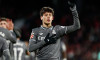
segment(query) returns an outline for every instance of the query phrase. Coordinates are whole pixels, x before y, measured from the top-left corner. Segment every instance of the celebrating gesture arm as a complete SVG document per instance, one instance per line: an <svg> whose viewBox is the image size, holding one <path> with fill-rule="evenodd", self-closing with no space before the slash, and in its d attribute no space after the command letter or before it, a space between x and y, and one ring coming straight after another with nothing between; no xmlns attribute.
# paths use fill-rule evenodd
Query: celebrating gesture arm
<svg viewBox="0 0 100 60"><path fill-rule="evenodd" d="M77 10L76 9L76 4L75 3L71 3L69 0L68 3L70 7L70 9L72 13L74 22L73 25L67 27L67 33L69 33L76 30L80 28L80 23Z"/></svg>

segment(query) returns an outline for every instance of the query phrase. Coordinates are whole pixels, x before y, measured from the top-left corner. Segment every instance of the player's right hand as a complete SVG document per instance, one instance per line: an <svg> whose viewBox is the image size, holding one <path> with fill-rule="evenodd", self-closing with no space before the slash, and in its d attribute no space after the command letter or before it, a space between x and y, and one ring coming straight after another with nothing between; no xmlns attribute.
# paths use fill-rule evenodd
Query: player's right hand
<svg viewBox="0 0 100 60"><path fill-rule="evenodd" d="M50 33L48 33L44 40L47 44L57 43L56 42L57 38L56 40L56 34L54 34L51 36L50 37Z"/></svg>
<svg viewBox="0 0 100 60"><path fill-rule="evenodd" d="M14 25L12 21L12 19L7 19L8 27L7 26L8 30L13 30L14 29Z"/></svg>

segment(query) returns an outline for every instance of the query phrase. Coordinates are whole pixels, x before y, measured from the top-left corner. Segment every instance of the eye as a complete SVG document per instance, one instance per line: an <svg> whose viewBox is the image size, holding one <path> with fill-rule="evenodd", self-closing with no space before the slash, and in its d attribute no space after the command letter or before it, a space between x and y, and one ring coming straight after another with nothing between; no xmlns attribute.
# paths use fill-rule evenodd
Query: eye
<svg viewBox="0 0 100 60"><path fill-rule="evenodd" d="M52 16L50 13L49 16Z"/></svg>
<svg viewBox="0 0 100 60"><path fill-rule="evenodd" d="M46 17L48 14L45 14Z"/></svg>

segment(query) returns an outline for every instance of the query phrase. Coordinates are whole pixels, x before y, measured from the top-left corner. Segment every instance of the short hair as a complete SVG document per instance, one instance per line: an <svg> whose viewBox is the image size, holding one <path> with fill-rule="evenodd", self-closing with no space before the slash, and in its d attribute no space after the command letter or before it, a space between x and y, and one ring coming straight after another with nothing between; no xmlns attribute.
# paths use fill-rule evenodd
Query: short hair
<svg viewBox="0 0 100 60"><path fill-rule="evenodd" d="M53 16L54 14L54 10L50 7L43 7L40 11L40 16L44 16L42 15L46 12L48 12L52 13Z"/></svg>
<svg viewBox="0 0 100 60"><path fill-rule="evenodd" d="M22 32L20 28L16 27L14 27L14 32L17 38L21 38L21 32Z"/></svg>
<svg viewBox="0 0 100 60"><path fill-rule="evenodd" d="M8 18L2 17L1 16L0 21L6 21L7 19Z"/></svg>
<svg viewBox="0 0 100 60"><path fill-rule="evenodd" d="M0 21L7 21L12 20L10 18L2 17L0 17Z"/></svg>

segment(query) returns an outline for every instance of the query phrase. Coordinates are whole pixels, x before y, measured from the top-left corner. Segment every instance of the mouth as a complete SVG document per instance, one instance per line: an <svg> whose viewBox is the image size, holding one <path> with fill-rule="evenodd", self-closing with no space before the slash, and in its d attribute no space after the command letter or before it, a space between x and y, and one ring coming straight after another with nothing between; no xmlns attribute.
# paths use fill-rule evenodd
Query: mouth
<svg viewBox="0 0 100 60"><path fill-rule="evenodd" d="M47 21L50 22L49 18Z"/></svg>

